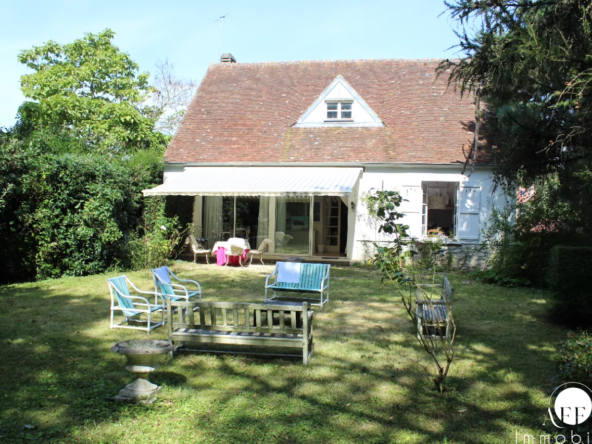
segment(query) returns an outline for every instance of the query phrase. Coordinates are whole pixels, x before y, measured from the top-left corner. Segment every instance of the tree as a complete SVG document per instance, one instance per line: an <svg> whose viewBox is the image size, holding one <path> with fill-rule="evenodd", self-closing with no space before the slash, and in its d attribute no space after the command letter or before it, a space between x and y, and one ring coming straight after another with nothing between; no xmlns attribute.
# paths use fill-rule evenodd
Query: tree
<svg viewBox="0 0 592 444"><path fill-rule="evenodd" d="M175 71L174 65L167 60L163 62L157 62L153 86L155 90L152 96L152 104L154 111L154 116L157 120L156 127L157 130L169 135L173 135L176 131L186 113L186 110L195 92L197 85L195 81L191 79L178 78Z"/></svg>
<svg viewBox="0 0 592 444"><path fill-rule="evenodd" d="M98 34L87 33L85 37L69 44L61 45L53 41L21 52L17 59L35 72L21 76L21 88L25 96L39 102L38 108L27 116L35 118L34 124L39 129L47 127L64 127L70 129L90 147L104 151L117 152L126 152L165 143L165 137L154 131L155 119L149 115L144 104L152 90L148 83L148 73L138 73L139 67L129 56L111 43L116 33L108 29Z"/></svg>
<svg viewBox="0 0 592 444"><path fill-rule="evenodd" d="M530 184L551 178L558 181L561 198L570 203L577 217L571 221L563 220L570 228L589 232L592 225L592 50L592 4L586 0L456 0L445 2L451 14L460 24L463 30L459 32L461 56L460 60L447 60L440 65L439 73L450 72L450 83L458 86L462 93L475 93L482 97L487 106L482 113L489 141L498 146L498 164L495 169L497 182L503 184ZM471 31L476 23L477 31Z"/></svg>

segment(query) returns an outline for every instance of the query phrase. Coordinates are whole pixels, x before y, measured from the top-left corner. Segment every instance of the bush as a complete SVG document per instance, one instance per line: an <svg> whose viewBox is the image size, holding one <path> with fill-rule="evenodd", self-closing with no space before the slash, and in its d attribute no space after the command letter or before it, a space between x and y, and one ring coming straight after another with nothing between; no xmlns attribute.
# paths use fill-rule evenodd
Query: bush
<svg viewBox="0 0 592 444"><path fill-rule="evenodd" d="M162 150L158 148L140 151L130 156L115 157L86 152L80 147L80 142L63 134L35 133L26 140L19 140L8 133L0 132L0 247L0 283L5 283L42 278L99 273L114 267L130 268L139 239L145 240L146 229L144 205L151 199L144 199L140 191L162 181ZM159 236L151 235L154 245L160 242L159 251L172 251L163 246ZM176 225L166 218L158 221L158 226Z"/></svg>
<svg viewBox="0 0 592 444"><path fill-rule="evenodd" d="M547 281L555 299L552 315L558 321L568 323L572 326L584 326L592 324L592 288L591 284L592 256L592 248L586 247L555 246L552 250L550 255Z"/></svg>
<svg viewBox="0 0 592 444"><path fill-rule="evenodd" d="M592 337L589 332L585 331L577 334L569 332L566 338L561 342L558 356L559 368L559 373L558 378L564 382L579 382L590 387L592 383Z"/></svg>

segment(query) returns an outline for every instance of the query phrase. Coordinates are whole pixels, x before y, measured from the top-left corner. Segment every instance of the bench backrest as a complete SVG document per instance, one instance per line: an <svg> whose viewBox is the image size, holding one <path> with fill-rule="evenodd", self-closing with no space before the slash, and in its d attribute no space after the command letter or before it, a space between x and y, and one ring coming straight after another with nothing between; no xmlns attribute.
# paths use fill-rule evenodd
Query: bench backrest
<svg viewBox="0 0 592 444"><path fill-rule="evenodd" d="M275 333L300 334L308 328L308 303L290 306L255 303L221 302L198 302L173 301L167 297L167 320L169 335L177 328L185 328L207 330ZM177 309L177 316L173 317L173 309ZM186 316L182 315L185 308ZM301 315L297 316L298 311Z"/></svg>
<svg viewBox="0 0 592 444"><path fill-rule="evenodd" d="M446 301L450 306L452 304L453 294L453 288L452 288L450 283L447 278L446 274L443 279L442 290L442 300Z"/></svg>
<svg viewBox="0 0 592 444"><path fill-rule="evenodd" d="M420 283L416 289L416 297L418 300L423 299L422 291L421 291L420 287L425 291L430 292L429 288L441 288L440 299L441 300L446 302L448 306L452 305L454 291L446 275L443 276L442 284Z"/></svg>
<svg viewBox="0 0 592 444"><path fill-rule="evenodd" d="M301 263L300 272L300 282L296 283L282 282L277 279L275 285L284 288L311 289L316 290L321 289L323 280L329 277L330 269L330 264ZM276 263L276 269L274 273L278 273L281 262Z"/></svg>

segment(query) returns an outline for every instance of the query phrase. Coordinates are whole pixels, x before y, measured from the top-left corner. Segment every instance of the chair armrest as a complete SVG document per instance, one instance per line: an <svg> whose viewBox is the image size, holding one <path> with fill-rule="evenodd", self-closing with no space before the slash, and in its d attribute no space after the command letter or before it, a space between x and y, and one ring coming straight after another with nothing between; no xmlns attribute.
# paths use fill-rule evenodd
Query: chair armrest
<svg viewBox="0 0 592 444"><path fill-rule="evenodd" d="M184 279L178 279L178 281L183 282L187 282L195 284L197 287L199 292L201 293L201 287L199 283L197 281ZM180 286L184 288L186 287Z"/></svg>
<svg viewBox="0 0 592 444"><path fill-rule="evenodd" d="M265 285L266 289L268 287L270 278L271 278L277 275L277 265L272 274L271 274L266 277ZM276 282L272 282L272 284L274 283ZM276 279L277 281L277 278Z"/></svg>

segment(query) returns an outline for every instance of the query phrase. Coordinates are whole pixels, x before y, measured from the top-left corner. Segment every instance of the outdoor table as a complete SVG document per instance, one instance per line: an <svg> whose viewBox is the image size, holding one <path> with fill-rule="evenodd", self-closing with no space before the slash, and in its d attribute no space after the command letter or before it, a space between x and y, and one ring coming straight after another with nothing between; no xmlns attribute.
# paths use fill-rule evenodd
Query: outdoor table
<svg viewBox="0 0 592 444"><path fill-rule="evenodd" d="M230 243L227 241L219 241L214 244L212 250L212 254L216 255L216 264L219 266L224 266L227 261L227 256L226 252L230 249ZM245 240L245 247L242 256L240 257L243 264L245 263L247 254L250 250L250 244ZM240 266L239 260L239 256L230 256L229 261L227 265Z"/></svg>

